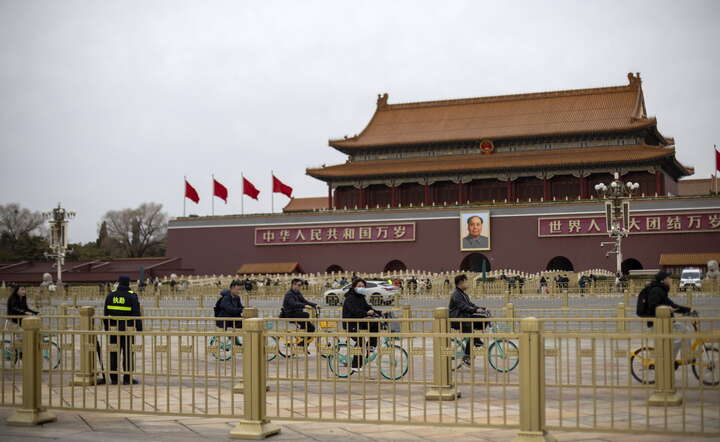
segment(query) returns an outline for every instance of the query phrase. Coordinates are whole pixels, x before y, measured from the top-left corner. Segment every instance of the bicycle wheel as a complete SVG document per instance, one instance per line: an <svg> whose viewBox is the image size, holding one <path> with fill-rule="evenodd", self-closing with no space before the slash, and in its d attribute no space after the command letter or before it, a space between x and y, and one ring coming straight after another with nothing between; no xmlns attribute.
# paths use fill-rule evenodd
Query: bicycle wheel
<svg viewBox="0 0 720 442"><path fill-rule="evenodd" d="M15 367L19 359L19 353L15 350L14 344L12 340L7 339L2 342L2 347L0 351L2 351L2 361L4 369L11 369Z"/></svg>
<svg viewBox="0 0 720 442"><path fill-rule="evenodd" d="M502 372L509 372L515 369L519 362L519 353L517 345L513 342L508 340L495 340L488 349L488 361L491 367L497 371Z"/></svg>
<svg viewBox="0 0 720 442"><path fill-rule="evenodd" d="M346 343L340 343L335 347L334 351L329 354L327 358L329 368L332 373L341 378L347 378L351 370L352 356Z"/></svg>
<svg viewBox="0 0 720 442"><path fill-rule="evenodd" d="M213 336L209 340L208 344L208 348L212 356L221 361L225 361L232 358L232 351L233 343L232 338L226 336L220 337Z"/></svg>
<svg viewBox="0 0 720 442"><path fill-rule="evenodd" d="M705 385L712 386L720 384L720 349L705 344L698 355L696 360L692 364L692 370L695 377Z"/></svg>
<svg viewBox="0 0 720 442"><path fill-rule="evenodd" d="M452 369L455 370L459 369L466 365L464 364L465 350L465 340L463 339L452 338L450 344L451 348L454 348L454 353L452 361L451 359Z"/></svg>
<svg viewBox="0 0 720 442"><path fill-rule="evenodd" d="M379 349L379 365L381 375L387 379L392 380L396 380L402 378L407 372L409 368L408 359L408 355L405 349L397 345L393 345Z"/></svg>
<svg viewBox="0 0 720 442"><path fill-rule="evenodd" d="M268 336L266 340L266 359L268 362L274 360L278 356L279 352L279 339L274 336Z"/></svg>
<svg viewBox="0 0 720 442"><path fill-rule="evenodd" d="M637 381L643 384L655 384L655 371L654 348L652 347L646 346L639 348L633 352L630 360L631 374Z"/></svg>
<svg viewBox="0 0 720 442"><path fill-rule="evenodd" d="M43 370L55 369L59 367L61 361L61 357L60 348L57 343L48 338L47 338L46 342L44 338L43 346L47 346L47 348L43 348L41 352L43 360Z"/></svg>

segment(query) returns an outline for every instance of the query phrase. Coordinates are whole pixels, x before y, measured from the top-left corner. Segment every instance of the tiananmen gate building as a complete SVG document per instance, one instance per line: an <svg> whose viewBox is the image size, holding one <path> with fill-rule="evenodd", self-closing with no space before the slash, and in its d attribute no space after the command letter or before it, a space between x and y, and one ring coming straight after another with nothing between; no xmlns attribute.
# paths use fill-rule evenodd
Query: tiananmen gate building
<svg viewBox="0 0 720 442"><path fill-rule="evenodd" d="M346 163L307 170L308 175L327 183L327 197L293 199L281 214L180 218L170 221L167 254L179 258L197 273L234 273L244 265L262 264L270 270L276 264L296 263L303 272L348 271L375 272L408 268L427 271L472 270L509 268L531 272L550 269L579 271L594 268L614 269L615 263L599 245L607 232L603 206L594 193L595 184L611 182L614 172L623 180L640 184L631 204L630 237L623 242L624 268L659 268L662 253L714 253L720 251L720 198L710 194L680 196L678 180L693 174L693 169L676 160L674 139L660 132L657 120L646 112L640 75L630 73L624 86L389 105L387 93L378 97L376 110L366 127L357 135L329 141L329 146L349 156Z"/></svg>

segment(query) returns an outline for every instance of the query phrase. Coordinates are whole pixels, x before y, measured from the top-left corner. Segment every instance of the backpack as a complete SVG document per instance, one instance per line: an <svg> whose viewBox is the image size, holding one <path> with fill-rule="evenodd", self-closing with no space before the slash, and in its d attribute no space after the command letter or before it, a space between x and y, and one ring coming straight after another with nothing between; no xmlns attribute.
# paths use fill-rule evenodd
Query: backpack
<svg viewBox="0 0 720 442"><path fill-rule="evenodd" d="M649 284L642 289L638 295L637 302L636 311L637 317L648 317L653 316L649 310L648 305L648 300L651 288Z"/></svg>
<svg viewBox="0 0 720 442"><path fill-rule="evenodd" d="M215 306L214 307L214 316L218 318L221 311L220 304L223 298L223 296L221 295L216 302Z"/></svg>

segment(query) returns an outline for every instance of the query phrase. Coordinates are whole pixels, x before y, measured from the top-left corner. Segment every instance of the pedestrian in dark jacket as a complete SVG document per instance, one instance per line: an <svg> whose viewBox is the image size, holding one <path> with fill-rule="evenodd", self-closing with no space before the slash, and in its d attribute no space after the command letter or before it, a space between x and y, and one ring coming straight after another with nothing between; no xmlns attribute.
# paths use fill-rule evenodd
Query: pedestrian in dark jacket
<svg viewBox="0 0 720 442"><path fill-rule="evenodd" d="M141 312L138 297L129 287L130 279L126 276L119 276L117 289L107 295L104 307L104 316L112 318L103 320L105 330L125 332L128 326L134 326L137 331L143 331L142 321L138 319L121 319L117 317L141 317ZM109 353L110 358L111 384L118 384L118 365L120 353L122 353L123 379L123 384L138 384L137 380L131 378L131 373L134 369L134 352L130 350L134 342L134 336L109 334L109 344L119 344L118 349Z"/></svg>
<svg viewBox="0 0 720 442"><path fill-rule="evenodd" d="M449 304L449 318L484 318L488 317L488 313L486 309L475 305L465 291L469 284L467 276L463 274L455 276L455 282L456 288L451 296ZM460 329L462 333L470 333L474 330L483 330L485 325L483 322L455 321L450 321L450 327L456 330ZM464 361L469 364L470 348L469 341L465 348L465 356ZM474 346L482 346L482 342L480 338L474 338Z"/></svg>
<svg viewBox="0 0 720 442"><path fill-rule="evenodd" d="M29 313L35 315L39 313L39 312L33 310L28 307L26 293L26 288L21 286L15 286L7 300L7 314L10 316L21 316ZM16 324L20 325L20 318L11 318L11 321Z"/></svg>
<svg viewBox="0 0 720 442"><path fill-rule="evenodd" d="M365 297L365 281L361 279L355 279L352 283L351 287L345 296L342 312L343 319L363 319L381 315L382 313L370 306ZM377 333L380 325L376 322L369 323L366 321L344 321L343 326L349 333L355 333L359 330L367 330L371 333ZM354 372L360 369L362 365L363 358L354 354L351 366ZM375 347L377 346L377 337L369 337L369 347ZM364 347L364 339L357 336L355 345L360 347ZM366 354L371 350L368 347Z"/></svg>
<svg viewBox="0 0 720 442"><path fill-rule="evenodd" d="M650 317L656 317L656 309L660 306L669 306L673 312L685 313L689 313L692 309L688 307L676 304L669 297L669 287L672 282L671 274L663 271L656 273L654 280L650 282L650 290L648 294L648 300L647 311Z"/></svg>
<svg viewBox="0 0 720 442"><path fill-rule="evenodd" d="M232 281L229 289L225 289L220 292L220 296L214 308L214 315L218 318L242 318L244 307L241 301L240 294L244 285L241 281ZM225 329L229 328L242 329L242 320L219 320L215 322L218 327Z"/></svg>
<svg viewBox="0 0 720 442"><path fill-rule="evenodd" d="M650 284L650 289L648 296L647 312L650 317L656 317L656 309L661 306L666 306L670 307L673 313L676 312L685 314L693 311L691 308L674 303L668 296L670 285L672 283L671 274L663 271L656 273L654 280ZM673 321L673 332L682 333L690 333L694 330L686 323ZM677 355L683 343L683 339L673 339L673 355ZM653 321L648 321L648 327L653 327Z"/></svg>
<svg viewBox="0 0 720 442"><path fill-rule="evenodd" d="M301 279L296 278L291 281L291 289L284 295L283 304L280 316L282 318L291 318L306 319L310 318L310 314L304 310L306 306L317 307L317 304L309 301L301 294L300 290L303 283ZM300 329L306 330L312 334L315 330L315 326L309 321L297 321L296 323ZM304 338L298 345L304 346L307 338Z"/></svg>

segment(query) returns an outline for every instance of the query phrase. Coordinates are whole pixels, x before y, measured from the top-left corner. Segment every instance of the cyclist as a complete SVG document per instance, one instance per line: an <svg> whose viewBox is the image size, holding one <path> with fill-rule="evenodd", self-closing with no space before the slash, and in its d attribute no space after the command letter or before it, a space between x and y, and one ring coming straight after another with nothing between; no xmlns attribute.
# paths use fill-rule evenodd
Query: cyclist
<svg viewBox="0 0 720 442"><path fill-rule="evenodd" d="M29 313L37 316L38 312L33 310L28 307L26 293L26 288L22 286L15 286L7 300L7 314L10 316L21 316ZM11 318L11 321L16 324L20 325L20 318Z"/></svg>
<svg viewBox="0 0 720 442"><path fill-rule="evenodd" d="M284 296L283 303L280 315L280 318L287 318L308 319L310 316L308 312L304 311L305 307L309 306L313 308L317 308L317 304L309 301L301 294L300 289L303 284L302 279L294 278L291 282L291 288ZM301 330L306 330L312 334L315 330L315 326L309 321L297 321L296 323ZM300 346L305 346L307 338L306 336L297 344Z"/></svg>
<svg viewBox="0 0 720 442"><path fill-rule="evenodd" d="M456 288L451 296L449 304L449 318L485 318L489 316L487 309L473 304L465 291L469 287L468 277L464 274L460 274L455 277L455 284ZM450 321L450 327L456 330L461 329L461 333L470 333L474 330L484 330L485 322L472 322ZM465 346L465 355L463 358L463 362L470 365L470 345L469 341ZM477 348L483 345L480 338L474 338L473 342Z"/></svg>
<svg viewBox="0 0 720 442"><path fill-rule="evenodd" d="M229 289L222 290L214 308L214 316L217 318L242 318L244 307L241 302L240 293L244 287L244 283L238 280L233 280L230 285ZM229 328L242 329L242 320L216 320L216 326L225 329ZM236 344L240 346L240 339L236 336Z"/></svg>
<svg viewBox="0 0 720 442"><path fill-rule="evenodd" d="M654 280L650 282L648 288L646 314L645 316L656 317L656 309L660 306L669 306L673 312L684 314L695 312L691 308L674 303L668 296L669 290L672 283L671 274L660 270L655 276ZM693 332L692 327L687 323L673 321L673 331L680 333L689 333ZM677 339L673 341L673 355L677 355L682 345L682 339ZM648 327L652 327L654 322L648 321Z"/></svg>
<svg viewBox="0 0 720 442"><path fill-rule="evenodd" d="M342 312L342 318L352 318L356 319L377 317L383 314L369 305L365 297L365 288L366 284L364 280L358 278L352 281L351 287L345 296ZM372 323L356 321L343 321L343 327L350 333L355 333L359 330L367 330L371 333L377 333L379 330L379 325L376 321ZM354 354L351 367L353 373L358 372L362 365L362 358ZM367 350L368 353L372 352L372 349L377 346L377 337L374 336L369 338L369 346ZM363 347L364 341L363 337L357 337L355 340L355 346Z"/></svg>

